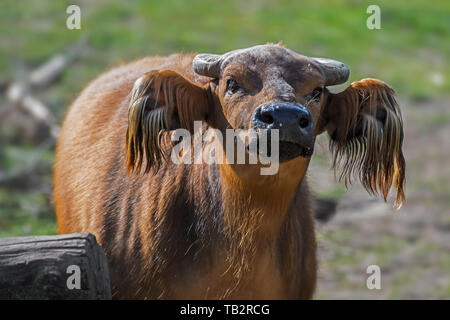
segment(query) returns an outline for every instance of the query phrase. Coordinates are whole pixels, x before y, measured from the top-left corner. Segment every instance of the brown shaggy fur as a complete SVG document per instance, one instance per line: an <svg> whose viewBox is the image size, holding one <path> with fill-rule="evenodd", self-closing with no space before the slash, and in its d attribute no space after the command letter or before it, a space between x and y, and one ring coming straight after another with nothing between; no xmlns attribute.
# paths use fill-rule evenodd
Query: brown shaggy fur
<svg viewBox="0 0 450 320"><path fill-rule="evenodd" d="M400 110L396 101L393 89L381 81L372 79L365 79L351 84L349 88L337 95L329 109L332 114L327 116L338 120L339 124L332 135L333 139L330 139L330 148L333 153L333 168L341 167L340 179L345 181L346 185L351 181L352 172L358 177L366 189L373 194L380 191L386 201L387 195L393 183L397 190L396 207L400 208L404 201L405 161L402 153L403 133L403 124ZM357 126L361 129L363 135L355 135L354 131ZM376 118L382 116L383 122ZM346 111L342 110L345 105Z"/></svg>

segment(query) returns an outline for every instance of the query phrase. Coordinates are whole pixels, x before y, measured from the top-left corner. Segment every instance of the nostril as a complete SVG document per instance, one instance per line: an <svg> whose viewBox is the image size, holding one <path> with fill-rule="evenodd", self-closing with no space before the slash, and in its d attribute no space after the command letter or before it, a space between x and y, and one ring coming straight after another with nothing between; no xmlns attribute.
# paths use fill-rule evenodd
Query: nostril
<svg viewBox="0 0 450 320"><path fill-rule="evenodd" d="M274 119L272 115L268 112L261 112L260 116L260 120L265 123L270 124L272 124L274 121Z"/></svg>
<svg viewBox="0 0 450 320"><path fill-rule="evenodd" d="M299 121L299 124L301 128L306 128L309 124L309 120L307 116L302 116Z"/></svg>

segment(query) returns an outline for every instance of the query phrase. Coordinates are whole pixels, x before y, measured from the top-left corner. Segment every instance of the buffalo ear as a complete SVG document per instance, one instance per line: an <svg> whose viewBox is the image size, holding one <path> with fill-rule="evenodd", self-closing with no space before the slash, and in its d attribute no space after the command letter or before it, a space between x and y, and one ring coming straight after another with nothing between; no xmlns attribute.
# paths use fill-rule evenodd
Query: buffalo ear
<svg viewBox="0 0 450 320"><path fill-rule="evenodd" d="M393 183L397 191L395 206L399 209L404 202L405 162L402 150L403 136L403 124L401 112L395 98L394 90L385 83L375 79L364 79L353 83L345 90L337 94L329 94L327 104L323 110L319 123L326 129L330 137L330 149L333 154L333 168L341 170L338 180L344 180L345 184L351 183L352 176L356 176L370 194L381 193L385 200Z"/></svg>
<svg viewBox="0 0 450 320"><path fill-rule="evenodd" d="M162 160L166 158L165 152L167 136L163 134L170 130L181 128L188 129L192 134L195 121L205 120L208 112L208 101L205 89L193 83L174 71L170 70L153 70L137 79L131 92L128 114L128 127L126 137L126 148L127 152L126 167L130 172L139 171L143 167L146 174L153 166L158 168Z"/></svg>

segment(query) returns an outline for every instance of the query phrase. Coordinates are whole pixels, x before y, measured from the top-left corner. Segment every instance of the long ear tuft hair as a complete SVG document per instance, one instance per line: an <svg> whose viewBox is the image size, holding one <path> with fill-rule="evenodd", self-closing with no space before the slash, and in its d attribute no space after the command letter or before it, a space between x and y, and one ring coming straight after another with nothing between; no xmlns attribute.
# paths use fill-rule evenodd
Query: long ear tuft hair
<svg viewBox="0 0 450 320"><path fill-rule="evenodd" d="M393 183L397 191L395 206L398 210L405 201L404 189L405 175L405 160L402 152L403 136L403 123L400 109L395 99L395 91L383 82L375 79L364 79L357 82L352 83L350 87L335 96L332 107L337 107L340 113L338 126L331 136L330 143L330 148L333 154L333 169L341 169L339 179L347 185L351 182L352 176L356 176L370 194L381 193L385 200Z"/></svg>
<svg viewBox="0 0 450 320"><path fill-rule="evenodd" d="M127 151L126 166L129 172L138 172L144 167L144 173L148 173L152 167L159 168L163 160L167 160L166 148L170 144L169 137L165 134L169 129L184 128L192 132L193 130L194 120L201 120L205 118L206 110L204 89L192 83L179 74L171 70L153 70L140 77L135 83L131 93L128 115L128 128L126 136L126 147Z"/></svg>

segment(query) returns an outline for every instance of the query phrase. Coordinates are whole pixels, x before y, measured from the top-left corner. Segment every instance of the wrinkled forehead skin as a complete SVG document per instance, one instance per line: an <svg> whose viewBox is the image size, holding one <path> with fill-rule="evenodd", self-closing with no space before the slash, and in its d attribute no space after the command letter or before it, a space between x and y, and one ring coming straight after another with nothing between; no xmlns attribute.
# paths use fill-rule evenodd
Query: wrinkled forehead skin
<svg viewBox="0 0 450 320"><path fill-rule="evenodd" d="M343 63L332 59L322 58L312 58L301 55L280 45L270 44L266 44L228 52L222 55L212 54L198 54L193 61L193 70L198 74L214 78L220 78L229 65L240 64L251 69L252 64L258 68L269 66L274 66L288 68L292 68L302 66L309 69L308 71L313 70L325 80L325 86L341 84L347 81L350 72L347 66Z"/></svg>
<svg viewBox="0 0 450 320"><path fill-rule="evenodd" d="M259 68L269 68L274 69L279 68L288 71L294 67L318 73L320 76L324 77L323 71L314 60L279 45L265 44L267 45L259 45L243 49L234 50L222 55L221 61L219 69L221 76L230 64L241 64L250 69L256 69L253 71L263 71Z"/></svg>

